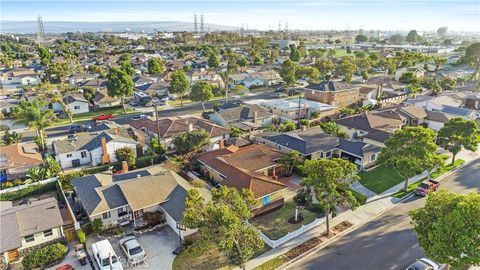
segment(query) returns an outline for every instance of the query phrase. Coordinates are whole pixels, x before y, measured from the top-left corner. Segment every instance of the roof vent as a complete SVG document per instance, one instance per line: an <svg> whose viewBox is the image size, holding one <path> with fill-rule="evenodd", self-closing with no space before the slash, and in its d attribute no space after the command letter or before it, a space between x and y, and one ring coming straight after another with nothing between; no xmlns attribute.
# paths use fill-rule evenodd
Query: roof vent
<svg viewBox="0 0 480 270"><path fill-rule="evenodd" d="M137 178L141 178L141 175L139 174L137 174Z"/></svg>

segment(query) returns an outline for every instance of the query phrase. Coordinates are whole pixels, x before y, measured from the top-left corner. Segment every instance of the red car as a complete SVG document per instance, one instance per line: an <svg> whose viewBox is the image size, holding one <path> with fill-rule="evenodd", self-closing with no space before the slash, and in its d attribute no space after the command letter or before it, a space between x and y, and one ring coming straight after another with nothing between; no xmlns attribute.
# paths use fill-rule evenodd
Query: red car
<svg viewBox="0 0 480 270"><path fill-rule="evenodd" d="M104 114L97 116L92 119L95 121L100 121L113 119L111 118L113 117L112 114Z"/></svg>
<svg viewBox="0 0 480 270"><path fill-rule="evenodd" d="M429 181L422 182L414 191L415 194L421 196L426 196L428 193L433 192L437 190L440 184L439 182L432 180L427 180Z"/></svg>

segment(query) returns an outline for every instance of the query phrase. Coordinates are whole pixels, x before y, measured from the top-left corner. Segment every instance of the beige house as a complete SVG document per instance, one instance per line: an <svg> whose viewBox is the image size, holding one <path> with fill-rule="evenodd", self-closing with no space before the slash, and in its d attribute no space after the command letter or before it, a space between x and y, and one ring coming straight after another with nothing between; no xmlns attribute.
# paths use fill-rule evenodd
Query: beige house
<svg viewBox="0 0 480 270"><path fill-rule="evenodd" d="M5 179L11 180L25 177L26 173L29 168L41 166L43 165L43 161L37 145L33 143L18 143L14 144L0 147L0 176L2 180Z"/></svg>

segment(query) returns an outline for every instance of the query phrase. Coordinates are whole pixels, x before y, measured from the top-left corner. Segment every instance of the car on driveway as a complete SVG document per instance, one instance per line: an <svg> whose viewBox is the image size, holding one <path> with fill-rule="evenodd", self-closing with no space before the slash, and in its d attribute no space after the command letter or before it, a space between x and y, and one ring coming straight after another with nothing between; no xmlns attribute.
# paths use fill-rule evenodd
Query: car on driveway
<svg viewBox="0 0 480 270"><path fill-rule="evenodd" d="M123 270L123 267L117 255L114 250L109 241L105 239L98 242L92 244L92 255L98 266L100 270Z"/></svg>
<svg viewBox="0 0 480 270"><path fill-rule="evenodd" d="M439 268L438 264L429 259L425 258L420 258L422 259L419 259L409 266L406 270L439 270Z"/></svg>
<svg viewBox="0 0 480 270"><path fill-rule="evenodd" d="M91 130L91 126L90 125L86 125L82 124L83 125L74 125L70 126L69 131L69 133L86 132Z"/></svg>
<svg viewBox="0 0 480 270"><path fill-rule="evenodd" d="M127 256L128 262L130 265L134 265L142 262L146 260L147 257L145 252L143 248L139 243L135 237L136 236L127 236L119 241L120 246L125 255Z"/></svg>

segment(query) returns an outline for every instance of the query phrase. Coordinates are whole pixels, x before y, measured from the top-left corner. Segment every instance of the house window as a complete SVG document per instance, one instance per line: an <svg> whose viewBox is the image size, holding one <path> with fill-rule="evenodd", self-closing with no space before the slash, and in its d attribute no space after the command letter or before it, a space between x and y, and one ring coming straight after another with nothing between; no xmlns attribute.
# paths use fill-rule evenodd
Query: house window
<svg viewBox="0 0 480 270"><path fill-rule="evenodd" d="M374 155L370 156L370 162L371 162L375 161L377 157L376 154L372 154Z"/></svg>
<svg viewBox="0 0 480 270"><path fill-rule="evenodd" d="M80 106L74 106L74 110L79 110L80 108Z"/></svg>
<svg viewBox="0 0 480 270"><path fill-rule="evenodd" d="M111 213L110 212L106 212L104 213L103 214L103 219L106 219L111 217Z"/></svg>
<svg viewBox="0 0 480 270"><path fill-rule="evenodd" d="M32 233L32 235L29 235L25 237L25 241L26 243L30 243L35 241L35 237Z"/></svg>
<svg viewBox="0 0 480 270"><path fill-rule="evenodd" d="M118 211L118 217L120 217L124 216L128 214L127 207L125 206L126 207L119 208Z"/></svg>
<svg viewBox="0 0 480 270"><path fill-rule="evenodd" d="M66 156L67 158L71 158L72 156L72 154L67 154Z"/></svg>
<svg viewBox="0 0 480 270"><path fill-rule="evenodd" d="M326 157L331 157L332 156L332 152L330 151L326 153Z"/></svg>
<svg viewBox="0 0 480 270"><path fill-rule="evenodd" d="M53 235L53 233L52 229L44 231L43 232L44 237L49 237Z"/></svg>
<svg viewBox="0 0 480 270"><path fill-rule="evenodd" d="M81 154L81 158L85 158L87 156L86 151L82 151Z"/></svg>
<svg viewBox="0 0 480 270"><path fill-rule="evenodd" d="M223 179L227 178L226 177L225 175L221 174L218 175Z"/></svg>
<svg viewBox="0 0 480 270"><path fill-rule="evenodd" d="M262 198L262 204L264 205L268 205L270 202L270 196L266 196Z"/></svg>

